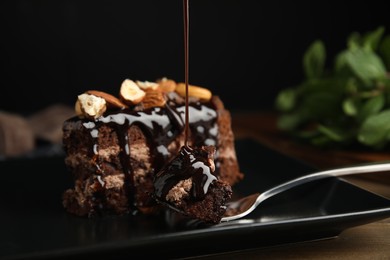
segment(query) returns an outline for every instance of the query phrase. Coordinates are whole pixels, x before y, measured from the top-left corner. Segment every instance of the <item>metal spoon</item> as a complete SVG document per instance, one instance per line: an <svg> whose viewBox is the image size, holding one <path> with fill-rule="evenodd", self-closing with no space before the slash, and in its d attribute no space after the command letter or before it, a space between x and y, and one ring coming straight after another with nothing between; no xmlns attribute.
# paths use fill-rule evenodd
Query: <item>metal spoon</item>
<svg viewBox="0 0 390 260"><path fill-rule="evenodd" d="M377 172L390 171L390 162L379 162L375 163L367 164L332 169L316 172L296 178L276 186L261 193L256 193L232 202L228 203L226 212L224 216L221 220L221 222L225 222L239 219L244 217L256 209L259 204L269 198L299 185L312 181L322 179L329 177L336 177L359 174L373 172Z"/></svg>

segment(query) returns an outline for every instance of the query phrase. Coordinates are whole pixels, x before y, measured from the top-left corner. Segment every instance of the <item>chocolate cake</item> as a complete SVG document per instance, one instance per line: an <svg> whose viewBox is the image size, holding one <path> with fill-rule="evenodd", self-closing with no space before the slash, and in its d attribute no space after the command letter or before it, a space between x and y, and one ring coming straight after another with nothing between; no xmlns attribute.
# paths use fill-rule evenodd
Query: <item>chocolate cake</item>
<svg viewBox="0 0 390 260"><path fill-rule="evenodd" d="M63 205L68 212L81 216L92 216L102 214L134 214L140 212L146 214L158 213L162 207L158 200L163 201L168 197L161 196L173 189L180 189L176 182L169 186L161 185L164 169L185 151L184 123L185 103L182 83L165 79L154 82L136 82L126 79L120 88L119 97L100 91L92 90L78 96L75 108L77 115L65 121L63 125L63 145L66 155L65 162L74 179L74 186L63 193ZM208 186L204 193L196 192L194 196L182 196L181 202L176 201L173 205L196 218L201 218L209 222L217 222L224 212L224 203L231 197L231 187L243 178L236 156L230 113L224 106L220 98L204 88L190 85L189 94L189 124L188 147L193 147L198 159L204 156L213 159L213 169L208 176ZM216 207L215 215L203 216L199 213L205 210L214 212ZM188 176L178 181L182 184L188 180ZM191 178L193 184L203 183ZM191 190L197 191L199 187Z"/></svg>

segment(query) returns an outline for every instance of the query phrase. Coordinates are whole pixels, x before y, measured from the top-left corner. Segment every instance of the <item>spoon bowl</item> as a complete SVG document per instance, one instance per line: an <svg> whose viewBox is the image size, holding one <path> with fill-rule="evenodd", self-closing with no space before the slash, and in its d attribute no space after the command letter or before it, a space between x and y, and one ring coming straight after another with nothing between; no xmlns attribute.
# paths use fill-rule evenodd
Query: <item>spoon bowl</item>
<svg viewBox="0 0 390 260"><path fill-rule="evenodd" d="M390 171L390 162L377 162L375 163L371 163L331 169L312 173L291 180L278 185L261 193L255 193L237 200L228 203L226 212L224 216L221 220L221 222L233 221L244 217L254 211L258 206L260 204L267 199L297 186L313 181L330 177L338 177L368 173L373 172L379 172Z"/></svg>

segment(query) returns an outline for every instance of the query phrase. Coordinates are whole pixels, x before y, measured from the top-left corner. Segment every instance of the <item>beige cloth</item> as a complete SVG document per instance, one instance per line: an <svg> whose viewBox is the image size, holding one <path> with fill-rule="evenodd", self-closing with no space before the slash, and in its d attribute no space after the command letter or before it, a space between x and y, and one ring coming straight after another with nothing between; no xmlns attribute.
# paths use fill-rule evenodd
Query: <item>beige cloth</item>
<svg viewBox="0 0 390 260"><path fill-rule="evenodd" d="M22 155L35 149L37 139L45 140L52 143L62 143L62 125L65 120L75 115L74 109L68 106L60 104L56 104L48 107L28 117L24 117L20 115L4 111L0 111L0 156L10 157Z"/></svg>

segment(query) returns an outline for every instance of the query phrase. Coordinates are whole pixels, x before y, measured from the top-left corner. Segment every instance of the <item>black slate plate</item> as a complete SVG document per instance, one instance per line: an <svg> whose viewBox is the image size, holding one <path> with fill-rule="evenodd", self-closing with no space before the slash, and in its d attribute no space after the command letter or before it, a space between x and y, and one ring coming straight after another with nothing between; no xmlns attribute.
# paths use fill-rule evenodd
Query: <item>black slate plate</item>
<svg viewBox="0 0 390 260"><path fill-rule="evenodd" d="M62 156L46 157L37 157L14 159L0 162L1 183L0 200L0 259L50 259L75 257L79 258L104 257L111 259L136 256L153 256L157 255L161 258L189 257L257 247L265 247L288 243L308 241L335 237L348 228L376 221L390 216L390 201L384 198L355 186L338 178L331 178L298 187L269 199L259 206L257 210L243 219L213 226L206 226L177 219L173 215L159 217L131 216L113 216L90 219L75 217L65 212L61 204L61 193L71 185L71 177L64 165ZM236 140L236 147L241 168L247 177L233 189L236 197L264 190L292 178L314 171L313 167L269 149L251 140ZM173 226L172 220L176 221Z"/></svg>

